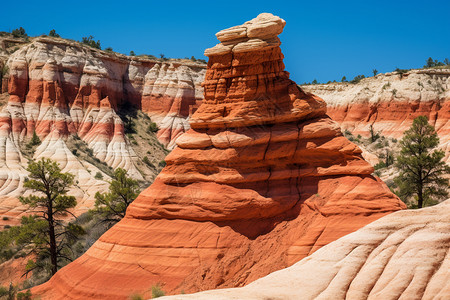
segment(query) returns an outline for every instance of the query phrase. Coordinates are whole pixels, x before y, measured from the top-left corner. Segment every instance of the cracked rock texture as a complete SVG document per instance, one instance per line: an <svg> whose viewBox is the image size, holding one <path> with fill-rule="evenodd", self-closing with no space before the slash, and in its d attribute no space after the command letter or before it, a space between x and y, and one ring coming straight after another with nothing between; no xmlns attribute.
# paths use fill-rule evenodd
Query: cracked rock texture
<svg viewBox="0 0 450 300"><path fill-rule="evenodd" d="M450 199L438 205L417 210L399 211L384 217L322 248L313 254L290 267L273 273L242 288L215 290L189 295L179 295L160 299L213 299L220 300L243 299L422 299L450 299L450 225Z"/></svg>
<svg viewBox="0 0 450 300"><path fill-rule="evenodd" d="M413 119L421 115L427 116L431 124L435 127L440 139L440 148L446 152L446 161L450 164L450 69L422 69L420 70L411 70L403 74L399 74L395 72L382 74L361 80L358 84L344 83L337 83L302 86L303 89L321 97L327 102L327 112L330 117L341 125L343 131L347 129L355 135L369 136L369 126L373 125L374 131L380 131L383 136L401 138L405 130L409 129L412 124Z"/></svg>
<svg viewBox="0 0 450 300"><path fill-rule="evenodd" d="M374 170L361 156L361 149L342 136L339 126L326 115L326 104L322 99L302 91L284 70L283 57L278 43L269 45L263 41L275 40L285 24L283 20L270 14L263 14L235 30L237 35L228 32L223 46L216 46L220 51L206 50L209 60L204 83L204 101L190 119L191 129L177 140L178 146L166 158L167 165L152 184L129 207L125 218L107 232L81 257L58 272L49 282L32 289L33 294L45 299L126 299L136 291L149 298L152 284L160 283L168 293L191 292L207 289L242 286L275 271L289 266L331 242L385 215L404 208L404 204L380 181L370 175ZM246 51L233 51L242 44ZM263 42L254 44L253 38ZM223 31L217 35L223 40Z"/></svg>

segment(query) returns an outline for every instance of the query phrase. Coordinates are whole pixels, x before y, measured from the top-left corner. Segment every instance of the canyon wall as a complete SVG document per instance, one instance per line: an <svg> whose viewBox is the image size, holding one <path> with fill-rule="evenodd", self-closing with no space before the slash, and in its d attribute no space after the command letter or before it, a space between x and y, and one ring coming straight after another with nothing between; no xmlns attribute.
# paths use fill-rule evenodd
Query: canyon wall
<svg viewBox="0 0 450 300"><path fill-rule="evenodd" d="M382 218L322 248L312 255L290 267L273 273L242 288L217 290L188 295L182 295L160 298L169 300L206 299L226 300L233 299L448 299L450 295L450 228L447 223L450 218L450 199L438 205L421 209L396 212Z"/></svg>
<svg viewBox="0 0 450 300"><path fill-rule="evenodd" d="M178 146L166 158L167 165L153 182L128 208L125 218L108 231L82 256L56 273L49 282L34 288L32 292L43 299L126 299L136 292L148 298L151 294L151 286L159 282L168 293L192 292L212 288L242 286L270 273L289 266L329 243L391 212L405 208L404 204L378 179L370 175L374 168L361 157L361 150L343 136L338 125L326 115L326 103L318 97L304 92L289 77L289 73L285 71L278 35L283 31L285 21L270 14L261 14L256 18L241 25L221 31L216 35L221 43L205 51L209 61L204 83L204 100L190 119L190 129L176 141Z"/></svg>
<svg viewBox="0 0 450 300"><path fill-rule="evenodd" d="M346 83L337 83L302 86L304 90L315 94L323 98L327 103L327 112L329 116L340 124L343 130L348 130L355 135L369 136L369 126L373 125L374 130L388 137L401 138L404 131L410 128L413 119L421 115L427 116L431 124L435 127L440 138L440 148L446 152L446 161L450 163L450 69L424 69L422 70L411 70L402 74L396 72L381 74L361 80L358 84Z"/></svg>
<svg viewBox="0 0 450 300"><path fill-rule="evenodd" d="M103 163L112 168L125 168L133 178L149 182L157 175L157 170L142 163L143 154L139 158L125 132L124 121L119 115L129 111L137 110L146 113L160 127L157 135L160 142L169 148L174 147L174 140L188 128L187 118L194 111L202 97L201 83L204 77L205 65L185 60L175 60L161 61L123 55L99 50L74 42L57 38L39 37L19 46L9 55L3 38L2 48L2 62L5 72L2 81L0 124L0 215L14 220L0 223L16 224L26 209L16 198L24 193L23 183L27 174L26 167L28 160L46 157L56 160L65 172L69 171L75 175L77 185L71 192L79 201L77 209L84 211L93 206L93 196L97 190L107 190L109 176L94 163ZM35 132L43 142L27 156L27 144ZM85 147L88 155L95 161L87 161L79 157L81 147ZM145 155L157 156L160 161L164 156L160 153L151 153ZM101 174L102 180L96 177L97 172Z"/></svg>

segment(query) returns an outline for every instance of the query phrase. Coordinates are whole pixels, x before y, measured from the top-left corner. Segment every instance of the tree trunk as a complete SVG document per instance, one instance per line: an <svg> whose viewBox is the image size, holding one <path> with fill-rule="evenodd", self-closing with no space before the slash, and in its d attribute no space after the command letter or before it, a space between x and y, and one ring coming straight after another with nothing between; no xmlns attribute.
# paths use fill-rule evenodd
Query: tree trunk
<svg viewBox="0 0 450 300"><path fill-rule="evenodd" d="M57 266L57 247L56 242L54 225L53 214L52 202L53 201L49 200L48 211L49 234L50 246L50 252L52 268L51 269L52 275L54 275L57 271L58 267Z"/></svg>
<svg viewBox="0 0 450 300"><path fill-rule="evenodd" d="M420 186L418 192L418 208L422 208L423 206L423 195L422 186Z"/></svg>

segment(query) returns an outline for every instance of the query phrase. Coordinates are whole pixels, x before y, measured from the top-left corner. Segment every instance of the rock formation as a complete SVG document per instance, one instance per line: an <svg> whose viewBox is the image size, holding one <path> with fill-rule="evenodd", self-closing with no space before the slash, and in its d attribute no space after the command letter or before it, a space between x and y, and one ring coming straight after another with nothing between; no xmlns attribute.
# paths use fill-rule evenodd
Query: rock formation
<svg viewBox="0 0 450 300"><path fill-rule="evenodd" d="M93 163L105 163L112 168L123 168L136 179L149 181L156 176L157 170L146 166L134 151L132 143L126 136L123 122L119 115L119 109L128 109L132 105L148 114L159 126L159 140L168 147L173 147L173 141L189 127L186 119L196 106L202 90L200 85L205 73L205 65L189 61L171 60L166 62L105 52L63 39L38 37L9 55L5 65L8 71L2 81L3 94L0 101L3 106L0 116L0 214L11 221L0 220L1 224L15 225L26 210L16 198L24 193L23 182L27 174L25 169L29 159L47 157L56 160L64 170L74 173L79 186L72 192L79 200L79 208L83 211L93 206L93 196L97 190L106 190L108 185L104 180L98 180L95 176L99 171L106 181L109 177ZM28 157L23 156L23 151L35 131L43 143ZM81 144L86 146L94 162L85 161L78 156ZM159 163L164 154L151 153Z"/></svg>
<svg viewBox="0 0 450 300"><path fill-rule="evenodd" d="M190 119L191 129L177 140L178 146L166 158L167 165L152 184L129 207L125 218L107 232L81 257L61 270L47 283L33 289L32 293L46 299L124 299L137 292L149 297L152 284L160 283L168 293L190 292L213 288L242 286L270 273L291 265L325 245L387 214L405 207L403 203L380 181L370 175L374 169L361 158L361 150L342 135L338 125L325 114L327 104L318 97L305 93L291 80L284 68L278 35L282 32L285 21L270 14L262 14L240 26L220 31L217 36L221 43L205 52L209 59L205 80L203 84L205 100Z"/></svg>
<svg viewBox="0 0 450 300"><path fill-rule="evenodd" d="M214 299L218 300L235 299L430 299L448 299L450 295L450 229L448 222L450 218L450 199L438 205L417 210L399 211L384 217L322 248L313 254L290 267L273 273L242 288L217 290L188 295L180 295L160 299Z"/></svg>
<svg viewBox="0 0 450 300"><path fill-rule="evenodd" d="M382 135L401 139L404 131L410 128L413 119L421 115L427 116L430 122L436 129L441 141L440 148L446 152L446 161L450 164L450 69L424 69L422 70L412 70L402 74L395 72L383 74L361 80L358 84L344 83L333 83L325 85L311 85L302 87L307 91L311 92L323 98L327 103L327 112L329 116L340 124L343 130L347 129L355 135L369 136L369 126L373 125L374 131L380 131Z"/></svg>

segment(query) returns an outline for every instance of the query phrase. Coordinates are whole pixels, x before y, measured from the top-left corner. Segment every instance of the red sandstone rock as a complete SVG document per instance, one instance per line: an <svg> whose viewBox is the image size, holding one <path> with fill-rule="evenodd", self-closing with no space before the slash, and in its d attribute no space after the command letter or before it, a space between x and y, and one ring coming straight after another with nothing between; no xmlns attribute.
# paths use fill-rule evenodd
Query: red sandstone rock
<svg viewBox="0 0 450 300"><path fill-rule="evenodd" d="M356 231L329 244L313 254L290 267L273 273L242 288L214 290L188 295L182 295L160 298L173 300L204 299L226 300L237 299L446 299L450 298L450 262L448 258L450 253L450 227L448 223L450 216L450 199L438 205L421 209L399 211L384 217Z"/></svg>
<svg viewBox="0 0 450 300"><path fill-rule="evenodd" d="M342 136L338 125L327 116L325 102L318 97L306 94L289 78L283 64L277 36L284 25L283 20L270 14L263 14L237 28L238 41L231 32L220 45L206 51L210 58L204 84L205 100L191 118L191 129L178 140L178 146L166 158L167 165L152 185L139 196L129 207L125 218L105 234L81 257L61 270L47 283L33 289L33 293L45 299L125 299L136 292L149 296L151 286L159 282L169 293L190 292L213 288L242 286L274 271L291 265L325 245L387 214L405 207L403 203L380 181L370 175L374 169L361 158L361 149ZM267 26L271 27L269 36L263 29ZM252 37L243 34L250 28Z"/></svg>
<svg viewBox="0 0 450 300"><path fill-rule="evenodd" d="M167 147L174 147L174 140L189 128L186 119L196 107L202 91L201 84L205 71L205 65L192 62L173 60L165 62L116 54L109 54L65 40L39 37L31 38L32 42L23 46L12 54L5 63L9 70L7 76L2 79L2 89L7 88L8 94L1 94L1 102L5 101L0 117L0 216L10 218L10 222L0 222L0 226L16 224L27 210L16 198L24 193L23 182L27 175L26 166L28 161L21 150L36 131L42 142L33 158L49 157L57 161L64 170L75 174L78 185L71 193L77 197L79 204L76 211L83 212L92 207L95 192L108 188L108 182L94 178L100 170L94 165L80 159L72 153L73 146L69 145L70 137L76 135L92 149L94 157L114 168L122 167L135 179L145 179L140 171L144 170L147 180L155 175L155 170L137 166L139 160L124 132L123 123L117 112L121 105L132 104L148 113L160 127L159 138ZM0 56L0 65L3 65L4 56ZM105 180L109 177L102 173ZM3 99L4 95L10 99Z"/></svg>
<svg viewBox="0 0 450 300"><path fill-rule="evenodd" d="M374 130L387 137L401 138L405 130L409 129L412 124L413 119L421 115L427 116L430 122L436 129L441 141L440 148L446 152L446 161L450 164L450 69L423 69L413 70L401 75L395 72L383 74L364 79L357 84L343 83L334 83L326 85L317 85L305 86L304 89L321 97L327 102L327 114L340 124L343 130L349 130L355 135L369 136L369 126L373 125Z"/></svg>

